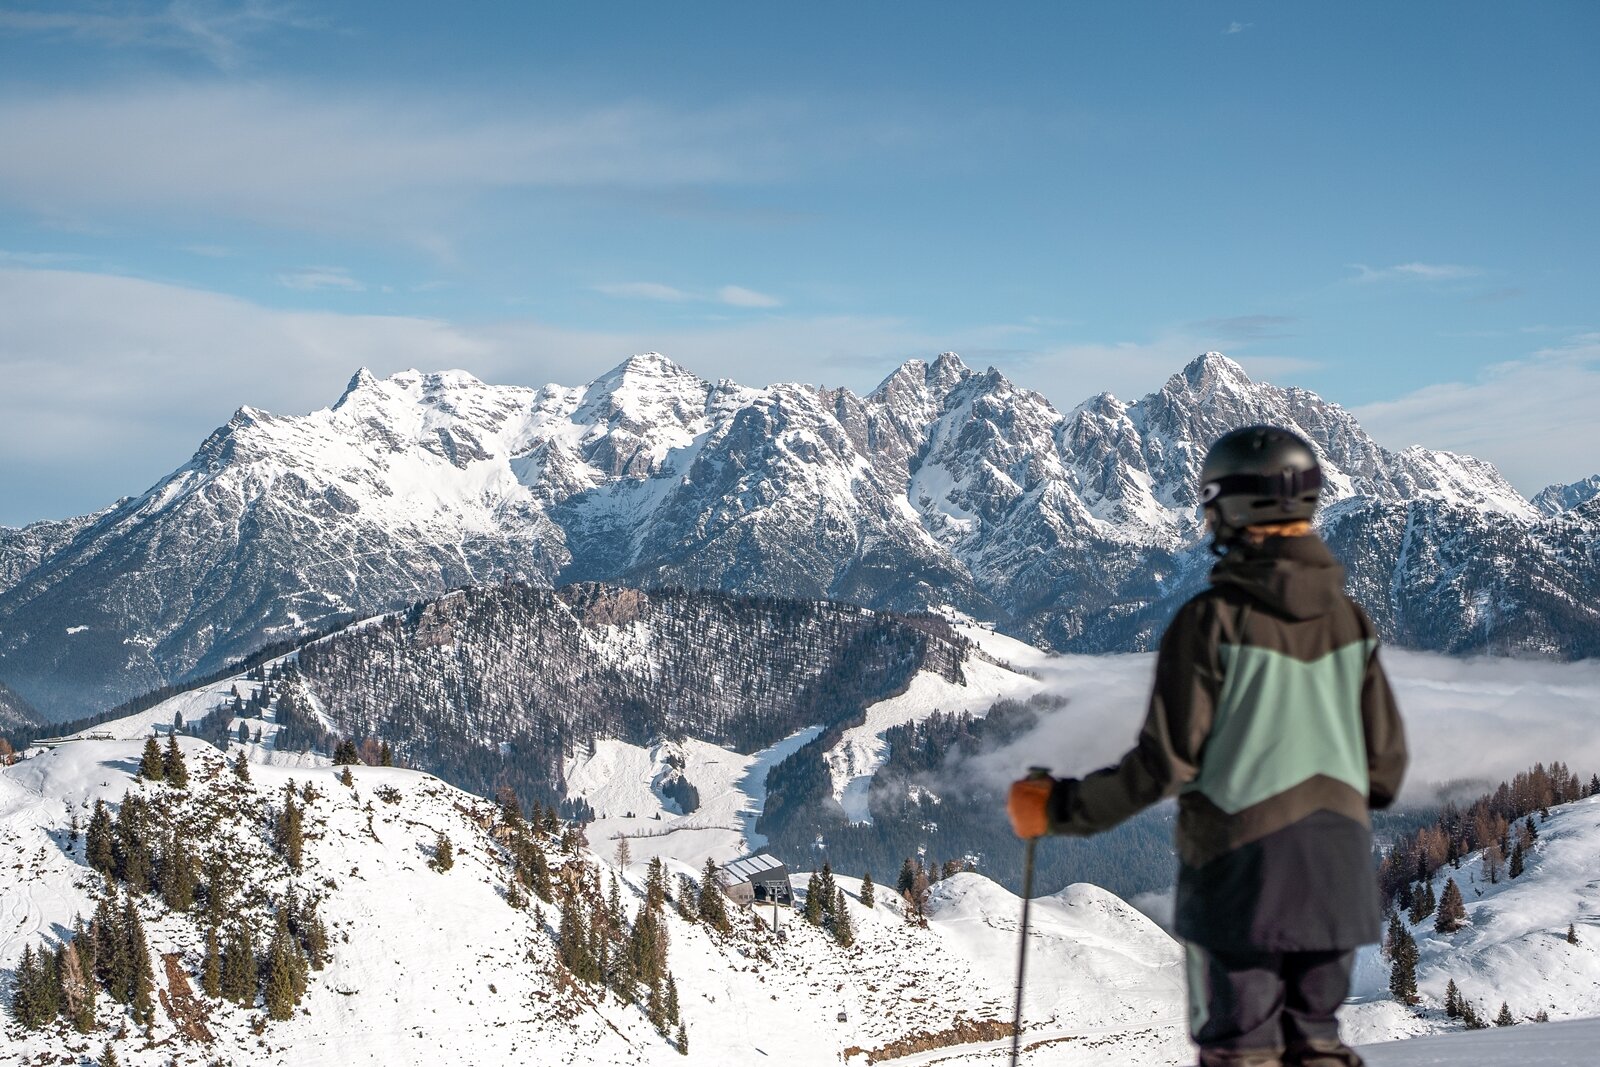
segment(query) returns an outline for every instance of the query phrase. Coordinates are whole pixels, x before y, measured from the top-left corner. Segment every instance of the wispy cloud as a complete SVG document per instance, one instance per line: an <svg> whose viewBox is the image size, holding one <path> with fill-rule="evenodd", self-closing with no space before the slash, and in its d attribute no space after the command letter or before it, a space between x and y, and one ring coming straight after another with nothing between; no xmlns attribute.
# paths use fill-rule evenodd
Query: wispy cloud
<svg viewBox="0 0 1600 1067"><path fill-rule="evenodd" d="M1387 446L1397 448L1416 444L1470 454L1493 462L1522 493L1531 494L1551 482L1575 480L1600 471L1600 422L1593 414L1600 409L1600 333L1578 333L1559 343L1490 367L1470 379L1428 386L1393 400L1372 403L1353 410L1366 429Z"/></svg>
<svg viewBox="0 0 1600 1067"><path fill-rule="evenodd" d="M748 308L772 308L780 306L782 301L773 296L736 285L726 285L717 290L717 297L720 302L730 306Z"/></svg>
<svg viewBox="0 0 1600 1067"><path fill-rule="evenodd" d="M693 302L716 303L732 307L747 308L776 308L783 304L779 298L737 285L726 285L712 292L690 291L663 283L648 281L600 284L593 287L595 291L613 297L661 302Z"/></svg>
<svg viewBox="0 0 1600 1067"><path fill-rule="evenodd" d="M1253 23L1249 23L1237 21L1233 21L1222 31L1223 35L1236 35L1242 33L1253 26Z"/></svg>
<svg viewBox="0 0 1600 1067"><path fill-rule="evenodd" d="M252 38L280 28L309 28L319 24L291 6L250 0L240 3L210 2L206 0L171 0L166 4L126 3L115 5L55 5L48 9L0 9L0 33L62 38L119 48L149 48L193 53L220 69L232 69L240 64L246 43Z"/></svg>
<svg viewBox="0 0 1600 1067"><path fill-rule="evenodd" d="M1294 316L1262 314L1247 315L1204 319L1191 323L1189 327L1200 333L1227 340L1249 341L1267 339L1281 339L1294 336L1284 328L1297 321Z"/></svg>
<svg viewBox="0 0 1600 1067"><path fill-rule="evenodd" d="M12 251L0 249L0 263L8 263L26 266L47 266L70 263L81 260L82 256L72 253Z"/></svg>
<svg viewBox="0 0 1600 1067"><path fill-rule="evenodd" d="M558 197L592 208L599 201L655 213L658 199L689 190L713 199L728 189L831 166L848 156L880 154L910 138L946 139L966 122L893 114L858 114L818 122L817 106L762 100L707 107L681 107L641 102L576 106L563 102L490 100L417 90L333 95L284 85L236 82L128 86L63 93L15 91L0 95L0 203L46 218L78 220L80 225L136 217L143 226L161 218L240 220L257 225L409 243L447 259L457 238L493 207L497 224L505 224L507 197Z"/></svg>
<svg viewBox="0 0 1600 1067"><path fill-rule="evenodd" d="M1504 287L1477 294L1469 298L1469 302L1476 304L1489 304L1500 303L1515 299L1524 295L1525 290L1519 287Z"/></svg>
<svg viewBox="0 0 1600 1067"><path fill-rule="evenodd" d="M180 246L180 250L199 256L207 258L229 258L235 254L232 249L221 245L197 243L198 244L187 244Z"/></svg>
<svg viewBox="0 0 1600 1067"><path fill-rule="evenodd" d="M277 275L278 283L285 287L301 291L334 290L350 292L364 292L367 286L351 276L347 269L338 267L307 267Z"/></svg>
<svg viewBox="0 0 1600 1067"><path fill-rule="evenodd" d="M1419 262L1410 262L1382 268L1374 268L1365 264L1349 264L1357 273L1351 280L1361 283L1400 281L1405 282L1442 282L1463 280L1480 276L1484 273L1480 268L1451 264L1434 264Z"/></svg>
<svg viewBox="0 0 1600 1067"><path fill-rule="evenodd" d="M596 291L605 295L628 299L638 299L665 302L681 302L695 299L690 293L666 284L646 281L605 284L593 287Z"/></svg>

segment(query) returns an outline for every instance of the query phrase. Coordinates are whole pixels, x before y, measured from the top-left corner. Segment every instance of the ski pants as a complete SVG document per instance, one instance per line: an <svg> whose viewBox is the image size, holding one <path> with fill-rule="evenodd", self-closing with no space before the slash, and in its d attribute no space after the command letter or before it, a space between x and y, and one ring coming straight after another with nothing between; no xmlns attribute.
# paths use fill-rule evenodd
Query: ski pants
<svg viewBox="0 0 1600 1067"><path fill-rule="evenodd" d="M1200 1067L1361 1067L1363 1060L1340 1041L1335 1012L1347 995L1354 958L1353 950L1318 952L1213 952L1191 944L1187 946L1191 1035L1200 1049Z"/></svg>

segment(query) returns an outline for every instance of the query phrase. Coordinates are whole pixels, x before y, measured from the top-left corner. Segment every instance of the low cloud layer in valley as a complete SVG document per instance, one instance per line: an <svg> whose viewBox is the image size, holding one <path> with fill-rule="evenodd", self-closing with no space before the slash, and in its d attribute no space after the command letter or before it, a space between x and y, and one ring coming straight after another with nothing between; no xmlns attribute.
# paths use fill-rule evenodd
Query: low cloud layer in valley
<svg viewBox="0 0 1600 1067"><path fill-rule="evenodd" d="M1463 782L1496 783L1537 762L1563 761L1586 778L1600 770L1600 661L1562 663L1481 657L1467 659L1388 648L1381 653L1405 720L1413 760L1401 802L1423 803L1434 799L1440 785ZM999 783L1031 763L1049 763L1057 774L1080 775L1113 762L1134 742L1144 715L1154 661L1151 653L1119 656L1067 656L1050 658L1041 670L1051 690L1069 698L1065 707L1045 715L1037 729L983 761L981 768Z"/></svg>

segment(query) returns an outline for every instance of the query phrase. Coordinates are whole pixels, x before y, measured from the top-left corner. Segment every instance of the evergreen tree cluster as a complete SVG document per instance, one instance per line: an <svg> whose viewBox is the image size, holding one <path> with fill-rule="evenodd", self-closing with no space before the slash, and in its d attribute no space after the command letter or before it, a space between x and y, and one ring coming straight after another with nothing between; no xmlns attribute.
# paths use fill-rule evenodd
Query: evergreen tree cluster
<svg viewBox="0 0 1600 1067"><path fill-rule="evenodd" d="M153 1019L151 961L137 901L147 895L157 897L174 914L192 914L207 932L199 983L206 996L252 1007L260 996L269 1019L287 1019L306 992L308 971L323 968L328 957L329 936L318 912L319 897L302 895L291 879L282 897L256 897L266 907L272 924L264 945L241 896L241 862L270 863L275 853L287 874L301 870L306 806L318 797L309 784L297 793L291 780L283 790L281 804L265 804L238 786L195 794L168 788L151 796L130 790L113 813L104 802L96 802L85 832L85 859L105 877L109 888L89 926L62 943L45 978L29 975L30 990L17 1009L26 1026L61 1015L83 1018L74 1025L93 1026L92 988L86 997L75 975L89 975L114 1002L127 1005L135 1022L147 1028ZM235 835L242 819L257 826L254 850L246 853ZM174 785L173 762L161 752L166 783ZM56 994L31 996L32 988L57 990Z"/></svg>
<svg viewBox="0 0 1600 1067"><path fill-rule="evenodd" d="M638 1006L661 1035L685 1052L687 1043L676 980L668 965L669 936L665 913L671 901L669 879L664 863L657 857L650 862L643 898L630 917L624 905L620 880L613 874L604 892L598 868L575 857L562 864L554 883L559 912L557 941L560 963L577 982L608 990L624 1003Z"/></svg>
<svg viewBox="0 0 1600 1067"><path fill-rule="evenodd" d="M1377 877L1385 899L1409 910L1415 905L1416 884L1428 880L1447 863L1458 870L1463 857L1482 849L1485 879L1495 884L1503 872L1514 878L1524 873L1527 851L1538 838L1533 813L1548 814L1549 807L1600 794L1600 775L1593 775L1587 784L1560 760L1547 765L1540 763L1506 781L1464 808L1453 802L1445 805L1433 822L1401 837L1381 858Z"/></svg>
<svg viewBox="0 0 1600 1067"><path fill-rule="evenodd" d="M132 890L123 895L111 890L101 897L89 925L77 918L72 933L58 942L53 950L26 945L16 975L12 1009L18 1023L29 1029L42 1029L60 1021L83 1034L97 1028L96 1003L102 990L113 1002L126 1007L134 1023L148 1031L155 1019L153 961L145 933L142 913Z"/></svg>
<svg viewBox="0 0 1600 1067"><path fill-rule="evenodd" d="M814 872L808 881L804 911L805 919L814 926L820 927L830 933L841 947L850 948L855 941L854 929L843 890L836 883L830 865L824 863L820 872Z"/></svg>
<svg viewBox="0 0 1600 1067"><path fill-rule="evenodd" d="M188 787L187 763L177 742L176 729L168 737L166 745L161 746L154 735L146 739L140 763L140 777L153 782L165 782L180 790Z"/></svg>

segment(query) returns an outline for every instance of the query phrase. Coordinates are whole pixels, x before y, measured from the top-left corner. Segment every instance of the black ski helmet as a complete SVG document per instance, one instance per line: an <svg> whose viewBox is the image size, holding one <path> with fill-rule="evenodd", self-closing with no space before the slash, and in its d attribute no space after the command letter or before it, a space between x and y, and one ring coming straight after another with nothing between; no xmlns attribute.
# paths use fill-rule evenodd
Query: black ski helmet
<svg viewBox="0 0 1600 1067"><path fill-rule="evenodd" d="M1217 545L1229 545L1241 530L1251 525L1312 519L1323 483L1321 467L1309 443L1294 433L1278 427L1259 425L1234 430L1217 440L1208 451L1201 469L1200 502L1213 519Z"/></svg>

